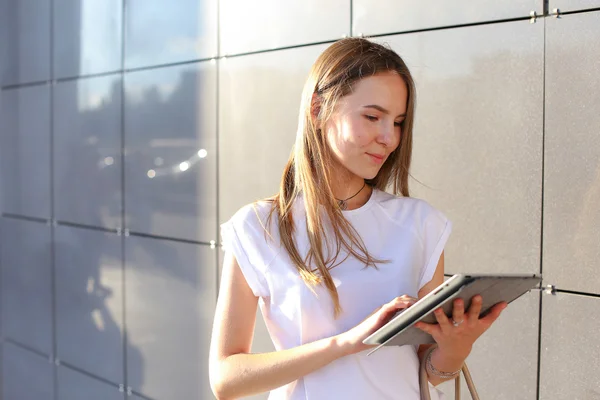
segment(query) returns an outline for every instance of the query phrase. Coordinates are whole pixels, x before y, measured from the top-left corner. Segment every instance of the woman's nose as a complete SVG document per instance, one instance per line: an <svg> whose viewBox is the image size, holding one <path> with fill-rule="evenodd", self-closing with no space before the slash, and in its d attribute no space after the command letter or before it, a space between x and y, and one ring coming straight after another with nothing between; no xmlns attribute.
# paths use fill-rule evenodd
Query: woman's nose
<svg viewBox="0 0 600 400"><path fill-rule="evenodd" d="M382 145L389 146L391 145L394 139L394 126L392 123L391 127L386 125L382 127L380 132L379 133L378 138L378 142L382 144Z"/></svg>

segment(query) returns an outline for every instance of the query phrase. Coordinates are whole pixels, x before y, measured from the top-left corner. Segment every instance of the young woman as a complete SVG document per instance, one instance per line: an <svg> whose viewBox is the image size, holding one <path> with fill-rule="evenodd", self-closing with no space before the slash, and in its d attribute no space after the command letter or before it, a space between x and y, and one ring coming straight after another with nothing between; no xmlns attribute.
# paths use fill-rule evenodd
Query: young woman
<svg viewBox="0 0 600 400"><path fill-rule="evenodd" d="M419 400L418 370L421 362L426 362L432 398L444 395L434 387L450 377L444 374L459 371L474 343L493 323L507 303L498 303L488 315L480 320L481 296L476 296L468 311L460 298L455 301L451 320L437 310L438 324L418 323L419 328L431 334L438 344L428 360L421 359L428 346L384 347L368 357L363 340L400 310L408 307L444 281L443 249L451 231L451 221L425 201L409 197L408 180L412 146L412 132L415 110L415 85L404 60L388 48L365 39L351 38L335 42L319 56L312 68L303 92L296 142L282 177L279 193L272 198L243 207L221 227L225 256L210 352L210 383L217 399L233 399L270 391L270 400L390 399ZM250 354L257 304L259 304L276 351L262 354Z"/></svg>

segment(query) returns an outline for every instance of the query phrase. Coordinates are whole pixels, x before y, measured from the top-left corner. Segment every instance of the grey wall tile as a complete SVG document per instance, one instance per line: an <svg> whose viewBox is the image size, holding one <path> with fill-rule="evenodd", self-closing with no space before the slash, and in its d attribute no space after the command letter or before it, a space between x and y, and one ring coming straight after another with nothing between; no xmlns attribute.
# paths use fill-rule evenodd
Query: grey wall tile
<svg viewBox="0 0 600 400"><path fill-rule="evenodd" d="M549 0L549 5L548 9L551 11L557 8L561 11L559 12L569 11L589 9L596 8L600 8L600 0Z"/></svg>
<svg viewBox="0 0 600 400"><path fill-rule="evenodd" d="M127 367L128 384L134 391L155 399L185 399L208 398L211 394L208 378L208 355L212 323L216 301L217 250L207 246L131 236L126 238L126 325L128 330Z"/></svg>
<svg viewBox="0 0 600 400"><path fill-rule="evenodd" d="M57 369L57 381L58 399L63 400L79 400L83 399L90 400L125 400L125 393L119 391L118 386L112 386L106 383L86 375L63 366Z"/></svg>
<svg viewBox="0 0 600 400"><path fill-rule="evenodd" d="M241 206L259 199L273 195L277 192L283 169L291 151L296 135L300 98L303 86L313 63L326 46L320 45L275 52L230 58L222 61L220 67L219 120L219 220L223 222L230 218Z"/></svg>
<svg viewBox="0 0 600 400"><path fill-rule="evenodd" d="M93 0L53 0L53 7L53 56L54 68L53 72L55 78L71 77L119 70L121 66L122 40L122 0L111 0L98 2Z"/></svg>
<svg viewBox="0 0 600 400"><path fill-rule="evenodd" d="M0 392L3 400L54 400L53 389L54 385L53 378L53 364L48 359L10 343L5 342L3 345L2 364L2 387Z"/></svg>
<svg viewBox="0 0 600 400"><path fill-rule="evenodd" d="M59 359L116 384L124 383L123 356L123 278L121 237L113 233L62 226L58 226L55 231L56 315L57 355Z"/></svg>
<svg viewBox="0 0 600 400"><path fill-rule="evenodd" d="M134 68L193 60L214 57L217 53L217 0L178 0L176 7L172 2L165 0L128 0L127 4L126 21L126 53L125 64L126 68Z"/></svg>
<svg viewBox="0 0 600 400"><path fill-rule="evenodd" d="M132 231L207 242L216 238L216 64L212 62L201 63L130 73L125 76L126 103L125 108L125 178L126 227Z"/></svg>
<svg viewBox="0 0 600 400"><path fill-rule="evenodd" d="M536 399L538 352L539 306L539 292L533 291L514 301L509 306L486 332L477 340L470 355L466 361L478 393L481 398L494 400L517 399L521 400ZM454 398L454 381L448 381L439 386L449 400ZM463 376L461 376L461 398L471 398Z"/></svg>
<svg viewBox="0 0 600 400"><path fill-rule="evenodd" d="M1 91L0 130L0 181L2 189L4 212L49 219L50 215L50 97L49 86L43 85Z"/></svg>
<svg viewBox="0 0 600 400"><path fill-rule="evenodd" d="M239 0L221 0L219 13L220 17L220 54L237 54L259 50L279 48L289 46L340 39L345 35L350 35L350 3L345 0L330 0L325 2L317 0L296 0L283 2L275 0L262 1L258 7L256 3Z"/></svg>
<svg viewBox="0 0 600 400"><path fill-rule="evenodd" d="M49 80L50 76L50 21L51 17L50 0L2 0L0 4L0 35L4 39L0 41L0 86Z"/></svg>
<svg viewBox="0 0 600 400"><path fill-rule="evenodd" d="M542 323L540 400L561 399L578 399L593 400L600 399L600 345L597 334L600 330L600 319L597 311L600 306L600 298L559 293L555 296L543 296L543 302Z"/></svg>
<svg viewBox="0 0 600 400"><path fill-rule="evenodd" d="M543 0L512 0L499 2L492 0L478 1L474 3L467 1L449 2L442 0L435 0L424 3L418 0L406 0L402 1L386 0L373 2L368 0L352 0L353 10L353 34L360 34L369 35L391 33L438 27L522 17L528 17L533 10L539 16L543 14Z"/></svg>
<svg viewBox="0 0 600 400"><path fill-rule="evenodd" d="M121 90L122 80L119 75L61 82L56 85L53 92L54 102L54 138L53 142L54 158L54 196L55 218L58 220L109 228L122 227L122 195L121 128Z"/></svg>
<svg viewBox="0 0 600 400"><path fill-rule="evenodd" d="M598 106L600 102L600 44L598 40L600 33L600 12L564 15L560 19L548 18L546 36L546 102L544 196L544 238L543 257L544 273L546 280L560 288L600 294L597 272L600 255L600 151L599 145L600 117Z"/></svg>
<svg viewBox="0 0 600 400"><path fill-rule="evenodd" d="M495 272L518 273L539 271L541 207L543 76L543 23L514 22L383 37L376 41L389 43L405 60L416 81L417 97L410 185L412 196L425 199L443 211L454 224L453 234L447 246L447 273L470 272Z"/></svg>
<svg viewBox="0 0 600 400"><path fill-rule="evenodd" d="M3 218L0 234L2 246L0 250L0 264L2 268L1 286L2 323L3 335L19 343L49 355L52 353L52 308L51 287L52 283L51 274L51 251L50 247L51 235L50 227L45 224L34 222Z"/></svg>

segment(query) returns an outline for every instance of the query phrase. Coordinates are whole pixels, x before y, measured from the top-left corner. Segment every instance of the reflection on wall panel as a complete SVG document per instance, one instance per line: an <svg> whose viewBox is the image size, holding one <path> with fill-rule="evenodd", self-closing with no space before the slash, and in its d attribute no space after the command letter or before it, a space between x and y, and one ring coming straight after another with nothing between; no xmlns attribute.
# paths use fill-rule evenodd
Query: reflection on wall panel
<svg viewBox="0 0 600 400"><path fill-rule="evenodd" d="M57 377L57 381L58 399L63 400L79 400L83 399L90 400L125 400L125 393L119 391L118 386L113 386L76 371L62 366L58 368Z"/></svg>
<svg viewBox="0 0 600 400"><path fill-rule="evenodd" d="M125 65L127 69L159 65L215 57L217 53L217 6L218 0L179 0L175 3L167 0L127 0L126 25Z"/></svg>
<svg viewBox="0 0 600 400"><path fill-rule="evenodd" d="M2 218L0 237L1 296L3 336L32 349L47 355L51 355L53 346L52 323L51 232L51 228L44 223L34 222L9 218Z"/></svg>
<svg viewBox="0 0 600 400"><path fill-rule="evenodd" d="M546 34L546 99L544 202L544 245L543 264L545 279L559 288L600 294L598 275L598 261L600 257L600 109L600 12L564 15L560 19L548 18Z"/></svg>
<svg viewBox="0 0 600 400"><path fill-rule="evenodd" d="M2 386L0 389L0 396L5 400L53 400L53 390L54 386L53 375L53 371L54 365L48 361L48 359L30 351L14 345L6 341L2 347Z"/></svg>
<svg viewBox="0 0 600 400"><path fill-rule="evenodd" d="M319 45L281 51L229 58L221 61L220 69L219 116L219 221L226 221L242 206L258 199L273 195L278 189L283 169L291 151L296 135L301 92L311 66L318 56L327 46Z"/></svg>
<svg viewBox="0 0 600 400"><path fill-rule="evenodd" d="M208 378L208 355L212 323L216 301L216 276L217 250L207 246L131 236L126 238L126 324L128 331L127 356L127 370L128 384L134 391L155 399L205 399L211 396Z"/></svg>
<svg viewBox="0 0 600 400"><path fill-rule="evenodd" d="M57 220L112 229L122 227L122 214L121 109L121 92L122 80L120 75L109 76L60 82L55 85L53 93L54 101L53 111L54 191L54 215Z"/></svg>
<svg viewBox="0 0 600 400"><path fill-rule="evenodd" d="M581 10L597 8L600 8L600 0L549 0L549 6L548 8L551 13L558 8L560 12Z"/></svg>
<svg viewBox="0 0 600 400"><path fill-rule="evenodd" d="M540 400L563 399L600 399L600 349L597 333L600 329L600 320L598 316L598 310L600 306L600 298L559 293L555 296L543 296L542 328ZM586 371L585 376L580 371Z"/></svg>
<svg viewBox="0 0 600 400"><path fill-rule="evenodd" d="M0 86L45 81L50 78L50 37L51 0L2 0L0 4Z"/></svg>
<svg viewBox="0 0 600 400"><path fill-rule="evenodd" d="M505 0L500 2L495 0L461 1L430 0L425 3L418 0L380 0L376 1L364 0L352 0L353 8L353 34L373 35L408 31L473 23L528 17L534 12L539 16L543 14L543 0Z"/></svg>
<svg viewBox="0 0 600 400"><path fill-rule="evenodd" d="M539 272L540 262L543 80L543 21L531 25L527 20L508 23L381 37L377 41L388 42L404 59L417 81L417 108L413 138L413 162L410 183L411 195L425 199L445 212L455 226L447 247L448 261L445 268L448 273L466 272L509 273Z"/></svg>
<svg viewBox="0 0 600 400"><path fill-rule="evenodd" d="M126 227L132 231L149 234L207 242L216 239L216 62L203 62L125 74L125 194Z"/></svg>
<svg viewBox="0 0 600 400"><path fill-rule="evenodd" d="M87 372L116 384L124 382L123 361L123 339L124 335L123 316L123 279L121 239L116 233L76 228L65 226L58 226L55 231L54 242L56 285L56 314L57 354L58 358Z"/></svg>
<svg viewBox="0 0 600 400"><path fill-rule="evenodd" d="M0 91L0 182L3 208L4 212L30 217L50 219L50 201L50 89L48 85L40 85Z"/></svg>
<svg viewBox="0 0 600 400"><path fill-rule="evenodd" d="M242 0L220 0L220 54L236 54L269 49L341 39L345 35L349 35L350 21L350 9L348 0L289 0L285 1L273 0L265 0L258 2L250 2Z"/></svg>
<svg viewBox="0 0 600 400"><path fill-rule="evenodd" d="M122 0L107 0L103 1L87 0L53 0L53 46L54 78L74 77L79 76L121 70L122 36Z"/></svg>

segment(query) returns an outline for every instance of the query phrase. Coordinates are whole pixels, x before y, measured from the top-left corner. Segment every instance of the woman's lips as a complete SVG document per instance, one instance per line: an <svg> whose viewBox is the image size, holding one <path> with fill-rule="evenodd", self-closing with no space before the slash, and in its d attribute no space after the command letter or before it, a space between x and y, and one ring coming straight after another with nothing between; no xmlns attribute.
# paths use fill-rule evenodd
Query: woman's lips
<svg viewBox="0 0 600 400"><path fill-rule="evenodd" d="M382 155L374 154L370 153L366 153L371 159L373 161L378 164L384 163L383 162L385 157Z"/></svg>

